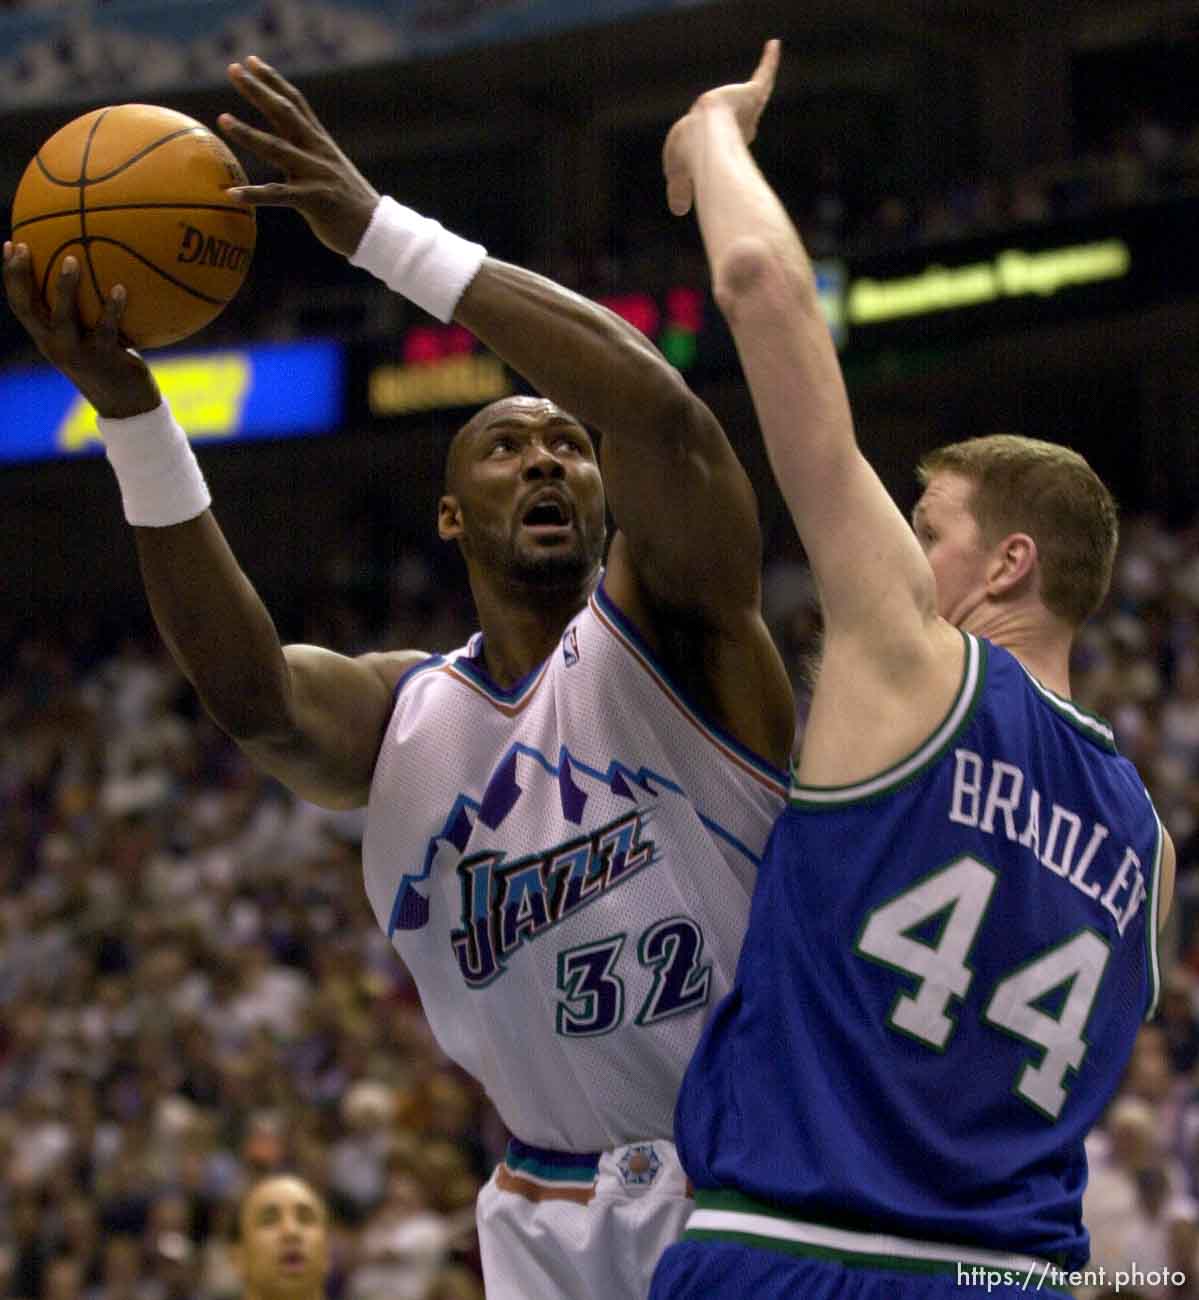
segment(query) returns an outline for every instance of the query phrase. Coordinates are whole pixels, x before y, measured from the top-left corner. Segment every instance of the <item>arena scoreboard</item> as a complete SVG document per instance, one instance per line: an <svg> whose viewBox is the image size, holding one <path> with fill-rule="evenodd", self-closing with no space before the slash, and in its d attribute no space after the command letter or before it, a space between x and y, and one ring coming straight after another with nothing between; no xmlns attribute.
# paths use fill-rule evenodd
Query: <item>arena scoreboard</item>
<svg viewBox="0 0 1199 1300"><path fill-rule="evenodd" d="M345 359L343 346L329 340L166 353L149 364L160 388L192 440L228 442L326 433L338 428L345 408ZM0 462L22 462L97 454L102 451L95 412L69 381L47 366L14 368L0 373Z"/></svg>

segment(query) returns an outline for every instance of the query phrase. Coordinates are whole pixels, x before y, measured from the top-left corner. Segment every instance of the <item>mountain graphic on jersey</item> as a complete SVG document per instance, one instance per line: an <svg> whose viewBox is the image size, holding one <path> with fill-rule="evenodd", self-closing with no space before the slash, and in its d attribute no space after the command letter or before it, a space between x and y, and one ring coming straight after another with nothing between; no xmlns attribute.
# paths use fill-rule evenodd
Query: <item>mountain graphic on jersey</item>
<svg viewBox="0 0 1199 1300"><path fill-rule="evenodd" d="M662 789L683 796L673 783L643 769L637 772L614 760L604 772L582 763L563 748L555 764L527 745L514 744L492 774L479 801L459 792L439 833L429 840L421 870L402 877L392 908L389 932L424 929L430 918L429 898L418 886L450 871L457 873L461 890L460 926L449 936L465 982L473 988L486 985L503 972L505 958L658 859L654 842L645 833L654 811L644 801L656 802ZM549 847L508 859L506 848L483 846L490 839L502 840L504 825L534 782L556 785L553 801L565 827L580 827L597 813L605 817L598 827L558 838Z"/></svg>

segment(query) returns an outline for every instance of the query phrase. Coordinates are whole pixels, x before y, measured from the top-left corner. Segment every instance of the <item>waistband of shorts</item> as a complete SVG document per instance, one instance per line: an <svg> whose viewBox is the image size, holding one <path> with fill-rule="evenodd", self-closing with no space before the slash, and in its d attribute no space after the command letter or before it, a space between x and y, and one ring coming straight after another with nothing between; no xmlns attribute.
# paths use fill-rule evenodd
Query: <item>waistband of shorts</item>
<svg viewBox="0 0 1199 1300"><path fill-rule="evenodd" d="M593 1198L601 1152L572 1153L537 1147L510 1137L503 1162L496 1170L496 1185L502 1190L515 1193L530 1201L561 1200L587 1205Z"/></svg>
<svg viewBox="0 0 1199 1300"><path fill-rule="evenodd" d="M604 1152L573 1153L537 1147L513 1138L508 1143L504 1160L495 1168L494 1181L499 1190L514 1193L532 1202L564 1200L586 1205L595 1198L602 1179L610 1175L628 1193L638 1195L653 1187L671 1186L674 1190L667 1194L692 1195L692 1186L678 1166L678 1158L672 1142L667 1139L649 1139L621 1144ZM664 1183L657 1180L664 1169L673 1169ZM608 1173L601 1175L601 1163Z"/></svg>
<svg viewBox="0 0 1199 1300"><path fill-rule="evenodd" d="M574 1153L537 1147L514 1138L509 1138L504 1161L509 1170L549 1183L590 1185L595 1182L601 1151Z"/></svg>
<svg viewBox="0 0 1199 1300"><path fill-rule="evenodd" d="M849 1266L918 1273L954 1273L963 1268L979 1270L979 1285L987 1285L988 1278L1048 1295L1061 1294L1049 1280L1056 1277L1059 1269L1048 1259L952 1243L927 1241L893 1234L867 1232L804 1220L780 1208L731 1190L695 1189L696 1208L688 1219L683 1240L703 1241L724 1240L795 1255L821 1258Z"/></svg>

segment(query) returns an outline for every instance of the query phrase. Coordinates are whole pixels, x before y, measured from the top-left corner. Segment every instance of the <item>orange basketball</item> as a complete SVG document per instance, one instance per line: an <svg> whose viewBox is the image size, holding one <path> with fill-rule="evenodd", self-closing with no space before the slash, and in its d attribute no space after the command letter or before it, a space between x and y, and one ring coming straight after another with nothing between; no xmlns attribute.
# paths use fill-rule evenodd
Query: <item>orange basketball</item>
<svg viewBox="0 0 1199 1300"><path fill-rule="evenodd" d="M93 326L112 287L122 283L128 292L121 331L137 347L159 347L181 340L212 321L235 295L246 275L255 245L256 225L253 211L229 199L225 188L247 182L242 168L226 145L195 119L165 108L138 103L98 109L76 118L47 140L25 171L12 204L12 238L29 246L34 274L45 301L51 301L61 258L72 253L80 264L79 308L84 323Z"/></svg>

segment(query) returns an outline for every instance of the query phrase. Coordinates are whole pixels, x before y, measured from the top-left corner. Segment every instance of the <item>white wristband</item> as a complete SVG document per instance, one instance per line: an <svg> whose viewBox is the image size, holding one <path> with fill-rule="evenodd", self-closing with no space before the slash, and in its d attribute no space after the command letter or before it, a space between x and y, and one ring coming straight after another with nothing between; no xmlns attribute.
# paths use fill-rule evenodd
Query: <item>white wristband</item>
<svg viewBox="0 0 1199 1300"><path fill-rule="evenodd" d="M449 322L461 296L478 271L486 255L486 249L451 232L436 222L384 196L376 207L358 247L349 260L352 265L369 271L393 289L443 322Z"/></svg>
<svg viewBox="0 0 1199 1300"><path fill-rule="evenodd" d="M211 500L203 475L184 432L164 400L150 412L123 419L99 417L98 426L119 485L127 521L134 526L163 527L193 519L209 507Z"/></svg>

